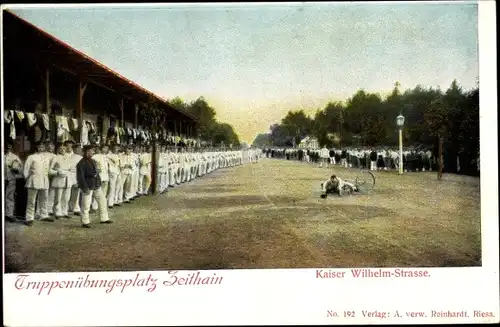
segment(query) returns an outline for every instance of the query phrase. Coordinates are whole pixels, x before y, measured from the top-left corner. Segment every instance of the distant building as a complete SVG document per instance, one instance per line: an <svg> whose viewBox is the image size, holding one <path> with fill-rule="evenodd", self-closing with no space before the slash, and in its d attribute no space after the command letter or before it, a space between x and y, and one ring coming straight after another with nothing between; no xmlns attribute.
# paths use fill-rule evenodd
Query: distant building
<svg viewBox="0 0 500 327"><path fill-rule="evenodd" d="M307 136L303 139L302 139L298 146L299 148L303 148L318 149L319 147L319 143L317 139L313 137Z"/></svg>

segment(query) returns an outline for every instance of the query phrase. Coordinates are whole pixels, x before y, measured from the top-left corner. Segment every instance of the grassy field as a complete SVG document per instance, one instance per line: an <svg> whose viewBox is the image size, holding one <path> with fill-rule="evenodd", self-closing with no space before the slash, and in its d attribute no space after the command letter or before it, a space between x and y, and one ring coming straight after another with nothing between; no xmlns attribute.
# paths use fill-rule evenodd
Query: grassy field
<svg viewBox="0 0 500 327"><path fill-rule="evenodd" d="M6 264L10 271L19 272L196 269L348 267L440 267L481 265L480 205L479 178L445 174L441 182L436 181L436 173L410 173L400 176L392 172L376 172L377 184L370 194L320 199L319 183L334 173L344 178L354 180L359 171L337 167L319 168L315 165L274 159L264 159L259 163L221 170L171 190L168 194L138 199L134 203L113 209L109 215L116 223L109 225L100 225L96 216L91 217L96 223L92 229L81 229L79 217L55 222L39 222L31 227L6 222Z"/></svg>

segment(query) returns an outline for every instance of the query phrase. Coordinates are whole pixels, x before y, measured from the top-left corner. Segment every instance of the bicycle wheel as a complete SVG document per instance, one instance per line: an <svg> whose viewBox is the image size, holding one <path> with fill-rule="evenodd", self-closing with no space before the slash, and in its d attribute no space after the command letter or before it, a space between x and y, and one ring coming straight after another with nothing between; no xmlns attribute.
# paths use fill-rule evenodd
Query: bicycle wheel
<svg viewBox="0 0 500 327"><path fill-rule="evenodd" d="M376 180L375 176L372 172L364 170L362 170L356 178L355 183L356 186L361 193L368 193L372 191L375 185Z"/></svg>

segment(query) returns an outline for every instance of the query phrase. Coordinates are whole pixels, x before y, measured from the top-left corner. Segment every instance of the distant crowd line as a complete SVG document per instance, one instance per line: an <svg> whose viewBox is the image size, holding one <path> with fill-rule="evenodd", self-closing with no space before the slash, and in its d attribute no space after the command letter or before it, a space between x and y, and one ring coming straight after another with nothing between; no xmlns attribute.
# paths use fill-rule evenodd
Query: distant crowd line
<svg viewBox="0 0 500 327"><path fill-rule="evenodd" d="M340 165L346 168L353 168L368 169L373 171L382 170L386 171L399 169L400 159L398 150L388 148L384 149L350 148L338 149L335 148L309 149L268 147L262 150L267 158L275 158L289 160L298 160L304 162L316 163L321 166L334 165ZM438 162L436 157L430 149L405 149L403 152L403 167L405 172L421 172L438 170ZM457 171L460 171L460 164L457 159ZM477 160L477 169L479 172L479 157Z"/></svg>

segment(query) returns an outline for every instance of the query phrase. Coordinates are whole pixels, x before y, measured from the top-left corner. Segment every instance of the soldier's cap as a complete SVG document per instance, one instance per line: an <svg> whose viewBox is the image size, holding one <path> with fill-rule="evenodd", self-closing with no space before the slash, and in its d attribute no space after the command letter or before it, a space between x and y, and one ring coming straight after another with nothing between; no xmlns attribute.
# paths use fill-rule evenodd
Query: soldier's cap
<svg viewBox="0 0 500 327"><path fill-rule="evenodd" d="M37 141L36 143L35 141L35 146L37 146L37 147L41 145L45 145L45 142L41 141Z"/></svg>
<svg viewBox="0 0 500 327"><path fill-rule="evenodd" d="M47 145L51 145L52 144L53 146L53 142L50 140L46 140L42 142Z"/></svg>
<svg viewBox="0 0 500 327"><path fill-rule="evenodd" d="M95 146L91 144L89 144L84 146L83 145L83 150L84 152L94 148Z"/></svg>
<svg viewBox="0 0 500 327"><path fill-rule="evenodd" d="M63 142L63 145L73 145L76 143L72 140L67 140Z"/></svg>

